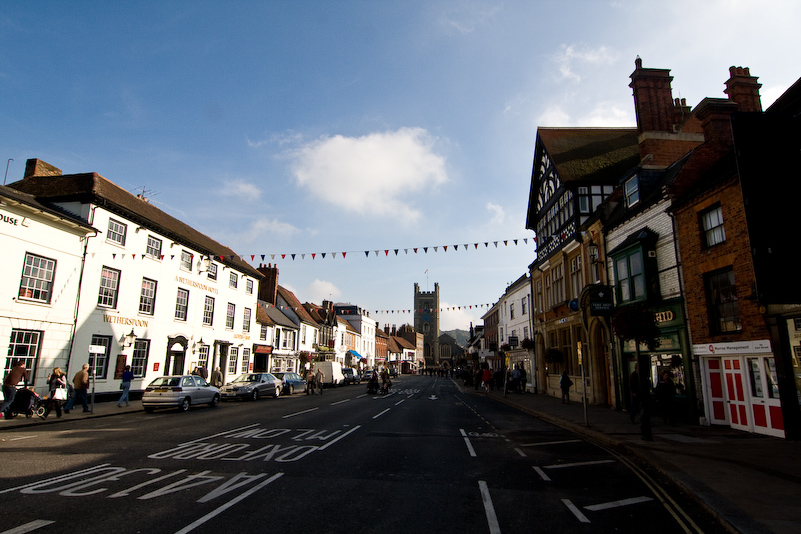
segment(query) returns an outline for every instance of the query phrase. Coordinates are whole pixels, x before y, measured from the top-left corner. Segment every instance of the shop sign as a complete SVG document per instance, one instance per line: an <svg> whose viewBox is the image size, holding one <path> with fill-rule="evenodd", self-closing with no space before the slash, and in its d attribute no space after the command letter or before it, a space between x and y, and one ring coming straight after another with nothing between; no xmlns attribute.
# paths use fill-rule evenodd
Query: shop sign
<svg viewBox="0 0 801 534"><path fill-rule="evenodd" d="M645 352L680 351L681 348L678 335L673 334L658 337L659 344L654 351L650 351L645 344L640 344L640 351ZM627 340L623 342L622 347L623 352L629 352L631 353L636 352L636 349L634 340Z"/></svg>
<svg viewBox="0 0 801 534"><path fill-rule="evenodd" d="M699 344L693 344L693 354L701 356L707 356L721 354L731 355L732 354L747 354L770 353L772 352L770 340L754 340L752 341L730 342L717 343Z"/></svg>

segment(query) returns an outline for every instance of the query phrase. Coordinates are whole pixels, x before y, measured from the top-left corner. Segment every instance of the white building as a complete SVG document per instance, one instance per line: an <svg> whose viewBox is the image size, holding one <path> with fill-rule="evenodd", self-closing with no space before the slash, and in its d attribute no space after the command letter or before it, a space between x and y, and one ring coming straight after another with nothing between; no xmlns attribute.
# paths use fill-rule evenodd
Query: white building
<svg viewBox="0 0 801 534"><path fill-rule="evenodd" d="M67 371L71 343L76 323L76 308L87 240L97 235L97 230L90 225L40 203L32 196L4 186L0 190L0 247L4 252L4 260L0 265L0 338L7 346L0 347L0 358L4 377L15 359L22 359L30 375L30 381L41 395L46 393L48 376L56 365Z"/></svg>
<svg viewBox="0 0 801 534"><path fill-rule="evenodd" d="M533 340L533 330L531 308L531 278L525 274L508 286L498 302L499 310L499 341L502 346L510 345L505 351L508 357L508 368L513 369L515 365L525 370L527 380L532 387L535 373L533 368L534 358L533 348L523 348L523 340Z"/></svg>
<svg viewBox="0 0 801 534"><path fill-rule="evenodd" d="M136 378L131 389L141 389L154 378L166 374L188 373L197 365L209 370L219 366L227 380L251 368L253 327L255 323L256 298L255 287L261 275L231 250L153 206L144 197L132 195L96 173L65 175L58 169L38 160L29 160L24 179L9 186L34 195L38 201L73 215L99 231L98 235L87 239L82 257L83 269L75 278L80 287L77 305L74 338L66 356L69 377L88 361L94 372L94 388L97 393L118 394L121 372L126 364L131 366ZM89 346L105 346L105 354L89 355Z"/></svg>

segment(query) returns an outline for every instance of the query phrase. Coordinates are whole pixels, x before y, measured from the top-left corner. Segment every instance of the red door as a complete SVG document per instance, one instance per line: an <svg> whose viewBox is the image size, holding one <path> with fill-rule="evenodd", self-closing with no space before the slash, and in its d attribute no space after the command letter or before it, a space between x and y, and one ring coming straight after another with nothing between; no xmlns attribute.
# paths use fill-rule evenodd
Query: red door
<svg viewBox="0 0 801 534"><path fill-rule="evenodd" d="M726 394L729 408L728 412L730 424L732 428L748 431L751 431L748 415L748 401L746 396L744 371L739 357L732 358L723 358L724 375L726 386Z"/></svg>
<svg viewBox="0 0 801 534"><path fill-rule="evenodd" d="M724 389L724 380L721 361L721 358L705 358L707 378L707 387L708 401L710 408L708 416L711 424L728 425L729 423L726 406L727 406L726 397Z"/></svg>

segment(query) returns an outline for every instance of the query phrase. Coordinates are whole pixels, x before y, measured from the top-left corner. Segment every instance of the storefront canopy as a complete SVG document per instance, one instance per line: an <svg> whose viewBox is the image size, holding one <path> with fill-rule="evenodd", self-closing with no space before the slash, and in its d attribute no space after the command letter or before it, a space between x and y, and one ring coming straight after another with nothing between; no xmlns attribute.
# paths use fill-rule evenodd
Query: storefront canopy
<svg viewBox="0 0 801 534"><path fill-rule="evenodd" d="M349 353L350 353L356 357L358 359L360 359L365 358L357 352L353 350L350 350Z"/></svg>

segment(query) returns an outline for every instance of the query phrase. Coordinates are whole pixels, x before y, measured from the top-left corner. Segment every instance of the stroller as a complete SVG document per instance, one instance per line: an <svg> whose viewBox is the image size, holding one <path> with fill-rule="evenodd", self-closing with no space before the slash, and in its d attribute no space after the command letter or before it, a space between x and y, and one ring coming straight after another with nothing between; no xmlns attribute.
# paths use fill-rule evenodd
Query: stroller
<svg viewBox="0 0 801 534"><path fill-rule="evenodd" d="M5 410L4 417L8 418L12 418L19 414L24 413L28 419L34 415L43 416L45 411L45 406L41 397L31 388L23 388L18 390L12 402Z"/></svg>

